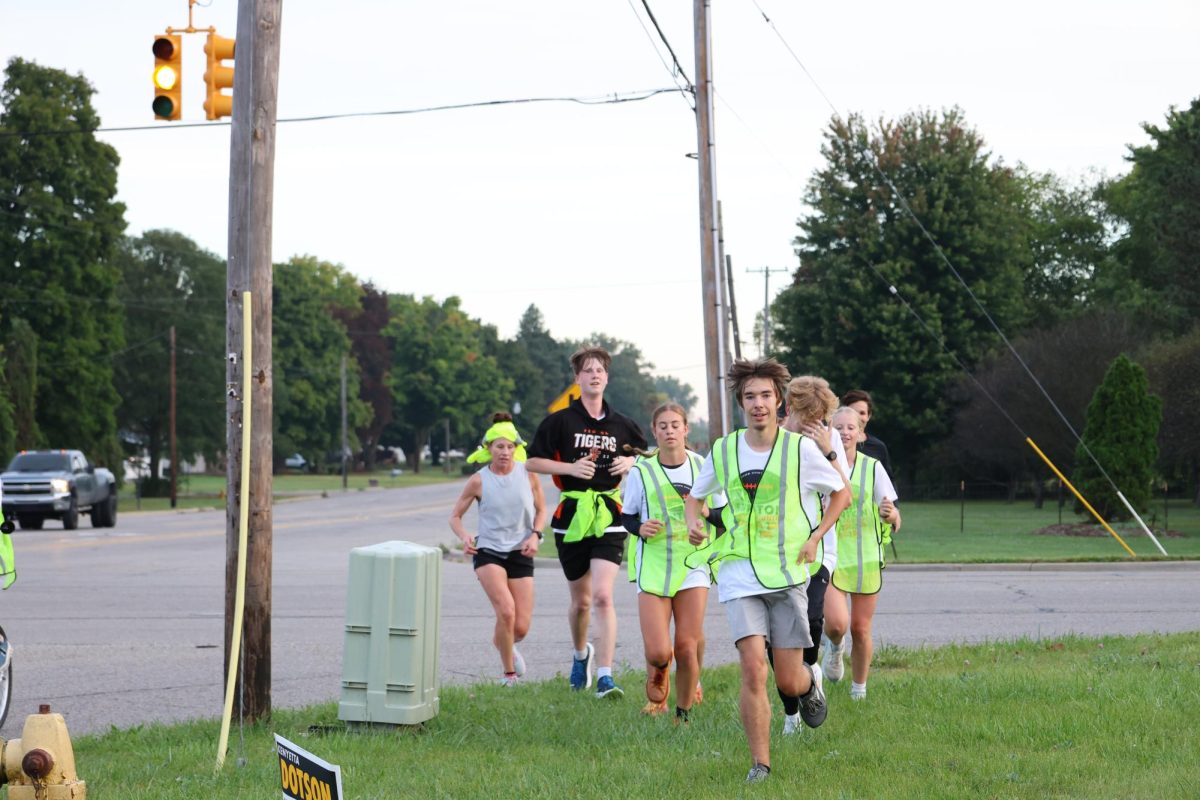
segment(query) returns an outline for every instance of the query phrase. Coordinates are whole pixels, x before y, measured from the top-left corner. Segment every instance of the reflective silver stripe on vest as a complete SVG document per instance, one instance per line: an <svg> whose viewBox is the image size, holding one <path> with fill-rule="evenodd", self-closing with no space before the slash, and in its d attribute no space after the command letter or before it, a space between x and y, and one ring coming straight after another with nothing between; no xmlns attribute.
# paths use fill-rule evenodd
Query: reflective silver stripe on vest
<svg viewBox="0 0 1200 800"><path fill-rule="evenodd" d="M645 471L649 472L654 489L659 501L660 509L665 523L666 541L666 564L664 585L662 596L670 596L670 590L672 567L673 544L672 533L672 524L664 494L658 480L657 469L651 466Z"/></svg>
<svg viewBox="0 0 1200 800"><path fill-rule="evenodd" d="M857 578L856 591L860 594L862 590L864 566L863 543L863 520L865 501L867 459L859 454L858 462L859 472L859 495L857 507Z"/></svg>
<svg viewBox="0 0 1200 800"><path fill-rule="evenodd" d="M779 483L777 545L781 571L788 585L792 586L797 585L790 573L785 547L786 535L786 499L788 495L788 467L791 433L784 429L780 465L780 478ZM807 570L805 570L805 582L807 582Z"/></svg>

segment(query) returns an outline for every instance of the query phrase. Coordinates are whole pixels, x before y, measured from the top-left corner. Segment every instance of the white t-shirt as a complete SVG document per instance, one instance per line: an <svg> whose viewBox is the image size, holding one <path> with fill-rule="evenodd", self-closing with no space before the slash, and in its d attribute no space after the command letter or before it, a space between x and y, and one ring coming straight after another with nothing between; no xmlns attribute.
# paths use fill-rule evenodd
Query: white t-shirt
<svg viewBox="0 0 1200 800"><path fill-rule="evenodd" d="M626 476L622 497L622 514L637 514L640 521L645 521L650 518L647 496L639 468L634 468ZM681 497L687 498L695 481L690 454L683 463L675 466L662 465L667 478L679 493ZM680 591L698 587L707 587L710 582L707 566L700 566L689 571L680 587ZM640 539L635 548L636 574L640 580L642 548ZM710 497L710 506L717 507L725 503L724 494L719 492Z"/></svg>
<svg viewBox="0 0 1200 800"><path fill-rule="evenodd" d="M842 477L811 439L803 437L800 447L800 495L801 505L808 519L814 524L818 523L822 515L820 495L828 495L845 487ZM762 586L758 580L748 559L730 559L722 562L719 568L718 591L719 601L723 603L734 599L776 591ZM762 451L753 450L746 441L743 431L737 438L737 467L743 479L754 476L755 471L760 475L769 460L772 448ZM702 499L713 495L724 488L718 485L711 452L704 463L691 491L692 496ZM832 550L836 555L836 540L825 544L826 554ZM830 538L828 532L822 542Z"/></svg>

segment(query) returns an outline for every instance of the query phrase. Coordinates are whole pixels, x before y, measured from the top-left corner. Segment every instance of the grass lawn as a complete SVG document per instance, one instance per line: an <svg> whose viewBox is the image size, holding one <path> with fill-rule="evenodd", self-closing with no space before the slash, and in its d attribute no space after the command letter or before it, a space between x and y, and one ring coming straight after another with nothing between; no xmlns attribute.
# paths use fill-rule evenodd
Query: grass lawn
<svg viewBox="0 0 1200 800"><path fill-rule="evenodd" d="M911 501L902 503L903 528L894 539L898 556L887 550L888 564L1064 561L1131 560L1124 548L1099 525L1093 526L1098 536L1045 535L1036 532L1059 522L1058 507L1051 502L1039 510L1029 502L1006 503L1002 501L970 500L963 507L956 501ZM1200 559L1200 509L1186 500L1173 500L1167 513L1170 530L1183 536L1162 537L1163 508L1161 502L1143 517L1171 558ZM1133 522L1110 525L1133 550L1138 559L1162 559L1161 554ZM552 558L558 557L553 535L548 532L537 555ZM1087 521L1082 517L1076 517L1068 507L1062 511L1063 525Z"/></svg>
<svg viewBox="0 0 1200 800"><path fill-rule="evenodd" d="M223 506L227 479L222 475L187 475L180 478L177 493L177 508L189 508ZM398 488L457 480L463 476L457 471L447 474L438 469L428 468L419 474L408 472L393 478L388 470L371 473L356 473L348 476L347 484L350 491L361 491L370 487L373 480L379 488ZM341 475L282 473L273 476L273 490L276 498L306 494L342 491ZM126 484L120 495L120 513L134 513L139 510L134 485ZM170 509L170 498L141 498L140 511L159 511Z"/></svg>
<svg viewBox="0 0 1200 800"><path fill-rule="evenodd" d="M777 700L772 702L772 776L754 787L742 783L750 762L737 711L738 673L735 665L704 671L705 700L687 725L641 716L641 672L618 674L629 694L621 701L597 701L589 693L571 694L562 679L505 689L491 685L443 688L438 716L414 730L348 733L337 720L336 703L276 712L271 723L247 727L242 746L235 718L224 772L214 774L217 721L139 728L77 739L73 748L91 800L183 800L195 797L279 798L279 771L272 734L277 733L342 769L345 796L359 800L405 798L661 798L920 798L1195 798L1200 735L1194 716L1200 689L1200 633L1096 639L1076 638L913 650L879 649L866 702L851 703L846 682L827 685L830 716L823 726L783 740Z"/></svg>

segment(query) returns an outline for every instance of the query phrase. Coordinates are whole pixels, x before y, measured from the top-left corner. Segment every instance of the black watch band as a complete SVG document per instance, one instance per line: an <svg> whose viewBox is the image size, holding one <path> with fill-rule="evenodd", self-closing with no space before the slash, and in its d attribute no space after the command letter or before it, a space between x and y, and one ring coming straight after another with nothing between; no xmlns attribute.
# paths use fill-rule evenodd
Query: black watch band
<svg viewBox="0 0 1200 800"><path fill-rule="evenodd" d="M835 462L837 459L836 455L836 451L831 449L828 453L824 454L826 459L831 462Z"/></svg>

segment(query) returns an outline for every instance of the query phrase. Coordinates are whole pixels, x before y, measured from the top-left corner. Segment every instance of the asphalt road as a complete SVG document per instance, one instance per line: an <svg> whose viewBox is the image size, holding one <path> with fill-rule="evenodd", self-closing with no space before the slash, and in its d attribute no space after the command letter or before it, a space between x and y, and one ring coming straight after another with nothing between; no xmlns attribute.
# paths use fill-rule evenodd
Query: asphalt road
<svg viewBox="0 0 1200 800"><path fill-rule="evenodd" d="M222 706L225 522L222 510L178 513L121 513L114 529L63 531L50 521L44 531L14 533L19 580L0 596L0 620L14 646L14 705L0 736L19 736L24 717L44 702L65 715L73 736L148 723L219 716ZM1186 631L1200 628L1200 563L1176 563L988 568L889 568L875 626L879 642L902 645L926 645L1014 638ZM275 707L295 707L339 698L347 575L350 549L394 539L434 545L453 541L446 520L462 482L397 490L372 490L278 503L275 507L272 639L272 700ZM445 684L494 679L500 668L490 640L493 615L468 563L443 561L440 674ZM535 615L530 636L523 648L533 680L567 672L571 650L565 622L567 587L556 563L539 564ZM622 584L616 593L620 624L617 662L641 667L634 589ZM707 663L716 664L734 660L727 625L713 591L709 600Z"/></svg>

